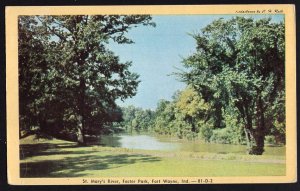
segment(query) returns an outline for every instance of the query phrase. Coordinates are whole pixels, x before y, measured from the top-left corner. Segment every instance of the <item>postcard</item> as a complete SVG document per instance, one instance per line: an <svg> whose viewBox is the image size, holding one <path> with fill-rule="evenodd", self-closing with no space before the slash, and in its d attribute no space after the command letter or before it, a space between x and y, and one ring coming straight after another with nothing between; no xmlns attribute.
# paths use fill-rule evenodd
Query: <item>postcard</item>
<svg viewBox="0 0 300 191"><path fill-rule="evenodd" d="M291 183L297 181L296 116L296 57L295 6L287 4L220 5L82 6L6 6L6 56L7 140L8 182L13 185L127 185L256 183Z"/></svg>

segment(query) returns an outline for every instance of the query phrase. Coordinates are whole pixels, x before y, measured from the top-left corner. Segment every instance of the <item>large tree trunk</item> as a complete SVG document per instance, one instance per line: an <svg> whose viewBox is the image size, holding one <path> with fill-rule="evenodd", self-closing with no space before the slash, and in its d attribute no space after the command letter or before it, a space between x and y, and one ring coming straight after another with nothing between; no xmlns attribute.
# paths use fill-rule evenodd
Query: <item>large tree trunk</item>
<svg viewBox="0 0 300 191"><path fill-rule="evenodd" d="M262 155L264 151L264 141L265 135L262 133L258 131L255 131L258 129L256 129L250 133L250 144L248 146L248 154L253 155Z"/></svg>
<svg viewBox="0 0 300 191"><path fill-rule="evenodd" d="M263 153L264 149L264 135L261 135L258 131L257 133L257 129L249 129L245 128L245 132L247 144L247 150L248 154L253 155L261 155Z"/></svg>
<svg viewBox="0 0 300 191"><path fill-rule="evenodd" d="M246 138L247 136L248 148L248 153L252 155L262 155L264 151L264 147L265 131L265 122L264 111L261 97L259 96L257 100L256 120L256 128L252 128L252 124L251 123L251 127L247 127Z"/></svg>
<svg viewBox="0 0 300 191"><path fill-rule="evenodd" d="M86 143L85 136L84 132L81 127L78 128L77 137L77 142L79 146L86 146Z"/></svg>

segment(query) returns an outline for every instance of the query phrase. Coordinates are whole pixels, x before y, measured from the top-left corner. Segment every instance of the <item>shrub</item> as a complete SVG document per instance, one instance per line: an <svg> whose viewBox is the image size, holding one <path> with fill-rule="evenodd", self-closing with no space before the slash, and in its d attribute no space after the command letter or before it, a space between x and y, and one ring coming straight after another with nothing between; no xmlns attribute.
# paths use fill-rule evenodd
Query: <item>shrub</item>
<svg viewBox="0 0 300 191"><path fill-rule="evenodd" d="M200 137L204 139L205 142L209 142L211 138L211 137L213 134L213 130L211 126L209 125L205 125L201 127L200 130Z"/></svg>
<svg viewBox="0 0 300 191"><path fill-rule="evenodd" d="M245 142L244 138L241 135L241 134L234 129L230 127L225 127L227 128L217 129L213 130L212 137L211 135L210 141L213 142L223 144L244 144Z"/></svg>
<svg viewBox="0 0 300 191"><path fill-rule="evenodd" d="M266 136L265 137L265 143L268 144L276 144L276 140L274 135L268 135Z"/></svg>

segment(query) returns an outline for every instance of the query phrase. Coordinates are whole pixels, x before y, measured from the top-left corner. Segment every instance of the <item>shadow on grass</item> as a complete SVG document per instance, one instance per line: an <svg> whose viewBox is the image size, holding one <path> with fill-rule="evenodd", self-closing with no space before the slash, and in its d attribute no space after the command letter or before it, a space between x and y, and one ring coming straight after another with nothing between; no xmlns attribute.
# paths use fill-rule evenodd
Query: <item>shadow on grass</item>
<svg viewBox="0 0 300 191"><path fill-rule="evenodd" d="M149 155L133 154L123 154L103 155L100 151L86 150L88 151L82 150L79 151L70 149L68 151L60 150L62 148L77 148L77 145L67 144L59 144L41 143L37 144L20 145L20 152L21 160L30 157L35 156L50 156L43 160L23 162L21 161L20 168L20 176L23 177L79 177L90 175L92 173L97 173L101 177L101 170L116 168L136 163L151 162L156 162L161 160L157 157L154 157ZM58 159L53 158L58 155L64 155ZM68 155L72 153L72 156Z"/></svg>
<svg viewBox="0 0 300 191"><path fill-rule="evenodd" d="M20 145L20 158L21 160L25 159L29 157L46 155L65 154L72 154L70 153L77 154L73 152L75 151L64 151L54 152L57 150L62 149L66 149L70 148L70 149L74 148L78 148L77 144L73 143L56 143L58 144L50 143L38 143L36 144L24 144Z"/></svg>

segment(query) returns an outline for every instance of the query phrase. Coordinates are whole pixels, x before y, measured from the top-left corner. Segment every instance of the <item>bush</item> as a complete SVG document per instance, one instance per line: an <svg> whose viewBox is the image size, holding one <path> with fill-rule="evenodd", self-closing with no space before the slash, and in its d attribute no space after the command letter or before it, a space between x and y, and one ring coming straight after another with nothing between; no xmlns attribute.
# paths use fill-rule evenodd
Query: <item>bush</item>
<svg viewBox="0 0 300 191"><path fill-rule="evenodd" d="M228 129L226 128L222 128L224 129L219 129L213 130L213 133L210 139L211 143L212 142L223 144L229 144L231 142L230 139L230 135L228 133Z"/></svg>
<svg viewBox="0 0 300 191"><path fill-rule="evenodd" d="M217 129L213 130L212 137L211 135L210 141L222 144L245 144L246 142L243 130L243 124L238 120L237 111L233 108L229 107L227 108L222 110L222 114L224 117L225 128Z"/></svg>
<svg viewBox="0 0 300 191"><path fill-rule="evenodd" d="M200 130L200 137L204 139L205 142L210 142L211 137L213 134L213 130L211 126L209 125L205 125L201 127Z"/></svg>
<svg viewBox="0 0 300 191"><path fill-rule="evenodd" d="M274 135L268 135L266 136L265 137L265 143L268 144L272 144L272 145L276 144L276 140Z"/></svg>
<svg viewBox="0 0 300 191"><path fill-rule="evenodd" d="M213 130L212 137L211 135L210 141L213 142L223 144L241 144L245 143L245 142L244 138L240 135L241 134L234 129L229 127L228 127L221 129L217 129Z"/></svg>

